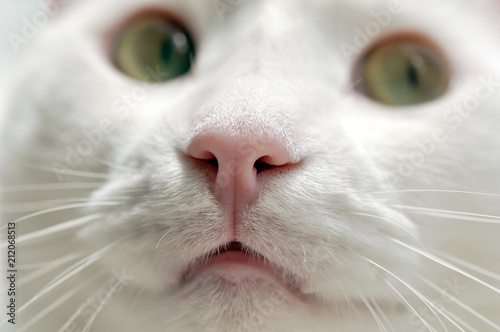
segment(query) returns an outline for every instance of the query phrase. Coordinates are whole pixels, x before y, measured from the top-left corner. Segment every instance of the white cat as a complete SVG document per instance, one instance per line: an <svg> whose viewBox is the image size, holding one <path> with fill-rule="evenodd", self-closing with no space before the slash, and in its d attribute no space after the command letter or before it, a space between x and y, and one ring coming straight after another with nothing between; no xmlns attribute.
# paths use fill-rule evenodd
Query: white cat
<svg viewBox="0 0 500 332"><path fill-rule="evenodd" d="M500 46L499 1L313 0L309 1L89 0L53 2L40 7L39 18L54 16L35 39L25 35L41 21L26 21L25 31L8 34L13 47L30 45L27 56L2 113L1 166L2 260L8 283L2 287L4 313L0 331L500 331Z"/></svg>

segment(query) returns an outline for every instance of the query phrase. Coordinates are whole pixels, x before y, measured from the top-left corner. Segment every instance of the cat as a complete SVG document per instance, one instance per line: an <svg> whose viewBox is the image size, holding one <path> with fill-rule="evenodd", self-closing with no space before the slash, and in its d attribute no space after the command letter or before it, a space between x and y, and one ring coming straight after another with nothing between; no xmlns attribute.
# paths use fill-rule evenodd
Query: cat
<svg viewBox="0 0 500 332"><path fill-rule="evenodd" d="M307 1L89 0L46 2L26 25L36 26L43 16L51 20L32 40L19 31L8 35L13 46L27 46L27 55L10 86L9 100L2 106L1 157L2 265L7 275L2 284L4 314L0 331L500 331L500 139L497 128L500 121L500 1L315 0Z"/></svg>

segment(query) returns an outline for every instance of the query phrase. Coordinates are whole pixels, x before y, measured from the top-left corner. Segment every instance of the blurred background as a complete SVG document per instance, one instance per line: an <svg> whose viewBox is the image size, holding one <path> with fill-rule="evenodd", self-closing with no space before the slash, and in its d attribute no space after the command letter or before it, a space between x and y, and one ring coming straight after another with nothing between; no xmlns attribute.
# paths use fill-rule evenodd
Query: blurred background
<svg viewBox="0 0 500 332"><path fill-rule="evenodd" d="M1 0L0 3L0 98L4 98L7 92L6 88L10 79L11 75L15 70L19 64L19 61L22 57L26 48L27 47L21 47L17 53L11 45L9 38L9 33L15 33L20 35L23 24L23 17L30 19L39 8L39 2L47 2L50 0Z"/></svg>

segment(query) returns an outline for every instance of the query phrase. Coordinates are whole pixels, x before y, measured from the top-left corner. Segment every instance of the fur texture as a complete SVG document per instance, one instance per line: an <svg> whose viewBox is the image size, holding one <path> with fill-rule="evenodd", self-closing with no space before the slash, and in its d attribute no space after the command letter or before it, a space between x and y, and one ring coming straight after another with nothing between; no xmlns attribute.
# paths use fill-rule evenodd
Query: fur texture
<svg viewBox="0 0 500 332"><path fill-rule="evenodd" d="M167 0L85 1L66 4L58 17L33 42L8 103L2 108L3 126L1 133L2 225L16 221L18 262L17 331L373 331L378 330L413 331L500 331L500 224L500 141L497 128L500 121L500 33L498 1L401 1L402 12L389 15L391 19L370 42L398 31L414 31L430 37L444 50L452 73L449 91L436 101L410 107L387 107L369 100L353 88L352 73L358 56L346 56L341 45L355 45L357 29L364 30L391 2L375 0L251 1L234 4L220 17L219 2ZM121 20L145 8L161 8L183 20L194 37L198 50L191 74L164 84L144 84L126 77L115 69L108 56L110 36ZM268 176L258 198L240 213L233 231L213 192L206 170L188 154L189 146L197 136L216 131L230 137L250 137L261 145L278 140L286 149L294 166ZM264 257L286 286L256 276L234 282L210 273L179 283L183 270L198 258L232 239L235 231L241 243ZM9 331L11 324L1 321L0 331Z"/></svg>

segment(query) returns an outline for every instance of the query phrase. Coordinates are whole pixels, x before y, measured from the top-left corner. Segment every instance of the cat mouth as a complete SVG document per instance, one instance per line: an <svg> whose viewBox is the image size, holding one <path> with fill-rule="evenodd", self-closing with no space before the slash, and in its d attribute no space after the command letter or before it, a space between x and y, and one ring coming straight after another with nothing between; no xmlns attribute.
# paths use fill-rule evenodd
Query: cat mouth
<svg viewBox="0 0 500 332"><path fill-rule="evenodd" d="M280 285L298 298L303 299L306 295L300 291L300 283L297 277L285 269L270 261L266 257L249 247L237 241L231 241L214 249L198 258L188 266L183 275L181 283L185 284L210 276L216 276L221 278L232 284L239 283L244 283L248 281L256 281L268 283L272 283Z"/></svg>

